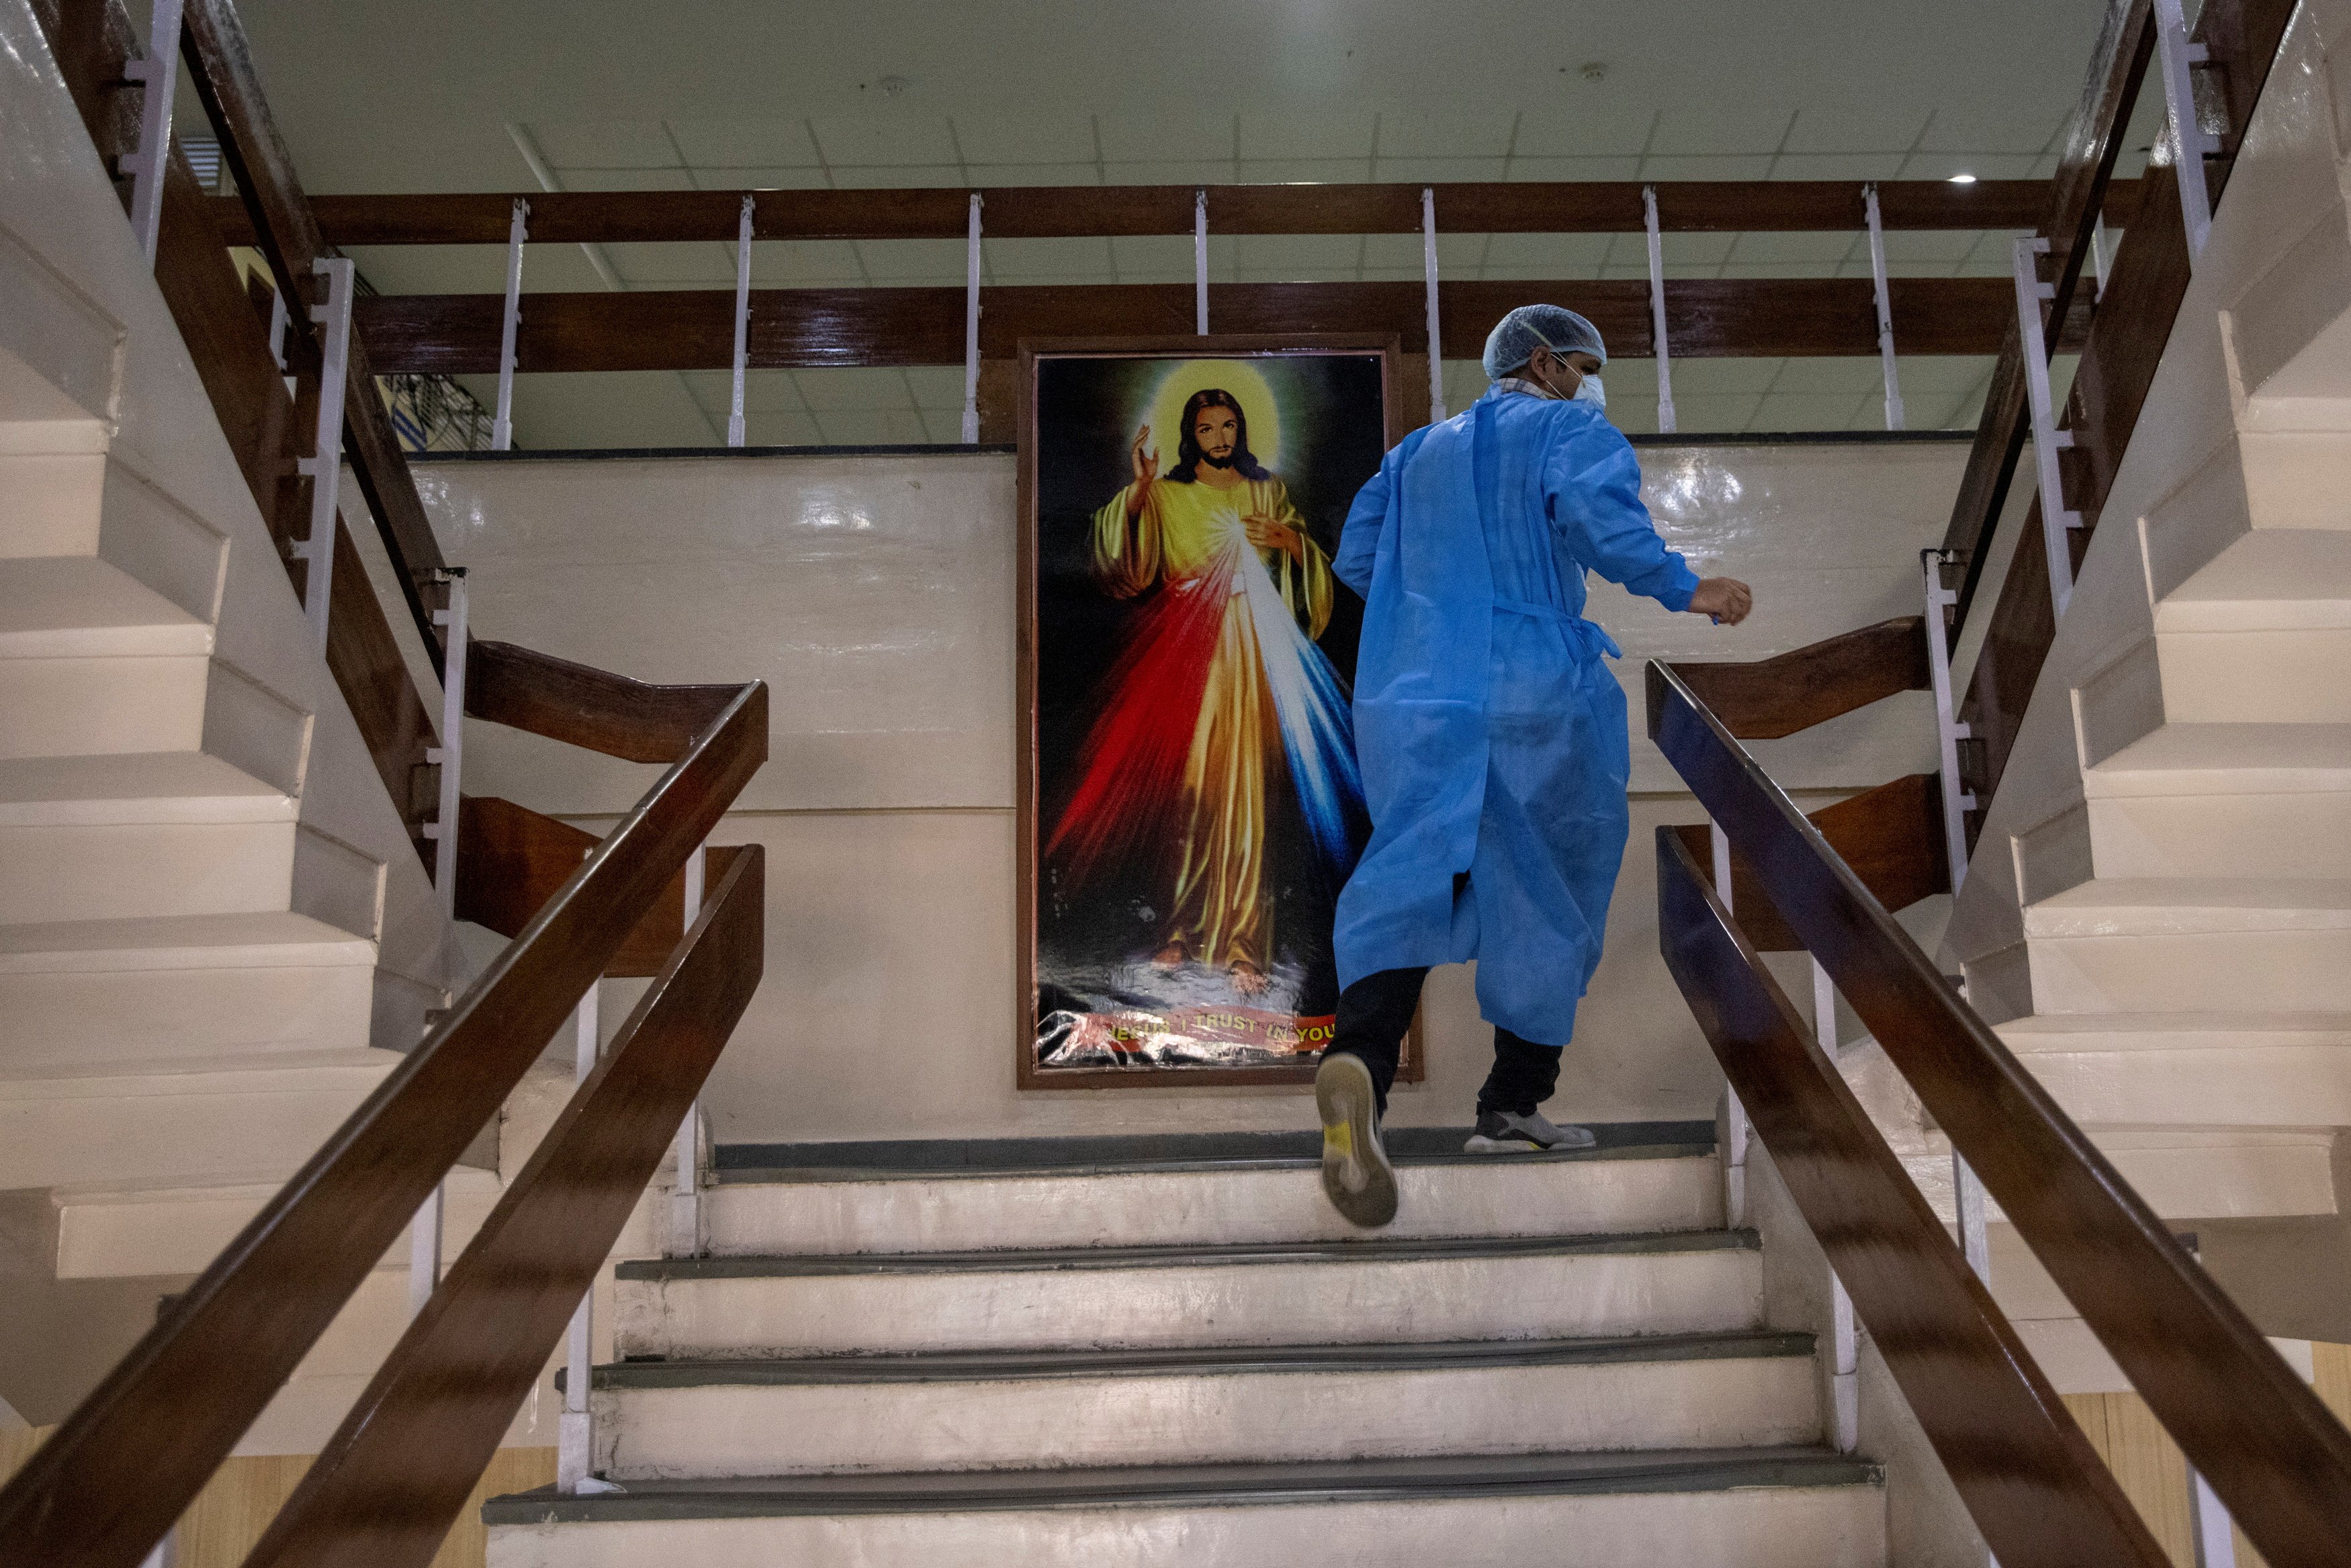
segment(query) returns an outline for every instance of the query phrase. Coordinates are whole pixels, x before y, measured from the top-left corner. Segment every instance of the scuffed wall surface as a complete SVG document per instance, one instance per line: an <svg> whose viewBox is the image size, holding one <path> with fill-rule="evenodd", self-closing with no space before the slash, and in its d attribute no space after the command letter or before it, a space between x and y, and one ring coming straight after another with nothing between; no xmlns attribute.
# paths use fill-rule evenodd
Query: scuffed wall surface
<svg viewBox="0 0 2351 1568"><path fill-rule="evenodd" d="M770 905L767 981L715 1075L708 1100L720 1138L737 1141L1295 1127L1304 1119L1300 1090L1015 1091L1016 473L1009 454L945 452L893 456L730 456L444 462L419 471L445 552L470 570L475 632L654 681L766 679L772 688L771 759L716 838L767 845ZM1756 585L1760 609L1745 628L1718 628L1594 582L1589 614L1619 639L1635 734L1634 828L1603 961L1552 1111L1602 1120L1710 1116L1720 1080L1656 951L1651 829L1701 815L1642 732L1641 667L1648 657L1751 659L1918 607L1918 549L1938 539L1967 451L1963 442L1791 443L1642 448L1651 504L1667 537L1702 572L1737 574ZM468 730L466 789L594 823L636 798L656 773L479 724ZM1930 708L1913 693L1759 751L1807 804L1932 766ZM1466 971L1438 971L1426 995L1430 1080L1398 1091L1397 1124L1464 1124L1489 1057Z"/></svg>

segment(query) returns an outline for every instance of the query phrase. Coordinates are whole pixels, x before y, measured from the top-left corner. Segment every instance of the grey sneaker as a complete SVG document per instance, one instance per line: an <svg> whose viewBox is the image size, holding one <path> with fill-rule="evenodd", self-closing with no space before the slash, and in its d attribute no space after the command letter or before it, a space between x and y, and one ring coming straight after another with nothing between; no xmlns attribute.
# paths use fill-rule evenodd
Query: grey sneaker
<svg viewBox="0 0 2351 1568"><path fill-rule="evenodd" d="M1481 1109L1474 1132L1464 1147L1467 1153L1507 1153L1590 1148L1596 1139L1588 1127L1553 1125L1538 1112L1524 1115Z"/></svg>
<svg viewBox="0 0 2351 1568"><path fill-rule="evenodd" d="M1366 1229L1383 1227L1394 1219L1398 1205L1395 1175L1382 1144L1375 1115L1375 1092L1369 1067L1353 1054L1336 1053L1325 1055L1315 1077L1315 1094L1323 1136L1322 1178L1324 1190L1335 1208L1351 1223Z"/></svg>

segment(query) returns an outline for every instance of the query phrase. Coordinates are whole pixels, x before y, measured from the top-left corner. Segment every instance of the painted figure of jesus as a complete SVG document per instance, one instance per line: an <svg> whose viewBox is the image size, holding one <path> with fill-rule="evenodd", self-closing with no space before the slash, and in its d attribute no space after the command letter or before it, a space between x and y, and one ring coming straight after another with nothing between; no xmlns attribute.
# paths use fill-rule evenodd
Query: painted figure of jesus
<svg viewBox="0 0 2351 1568"><path fill-rule="evenodd" d="M1079 784L1048 847L1082 878L1088 866L1146 828L1167 850L1155 962L1170 969L1192 962L1225 973L1238 994L1258 996L1269 990L1276 949L1269 856L1274 825L1270 791L1293 789L1313 848L1340 880L1353 855L1347 820L1362 812L1344 686L1315 644L1330 621L1334 581L1326 553L1311 536L1281 481L1250 453L1246 413L1232 393L1213 388L1195 392L1184 405L1176 465L1164 474L1146 424L1129 449L1133 480L1092 516L1092 575L1109 595L1142 601L1081 759Z"/></svg>

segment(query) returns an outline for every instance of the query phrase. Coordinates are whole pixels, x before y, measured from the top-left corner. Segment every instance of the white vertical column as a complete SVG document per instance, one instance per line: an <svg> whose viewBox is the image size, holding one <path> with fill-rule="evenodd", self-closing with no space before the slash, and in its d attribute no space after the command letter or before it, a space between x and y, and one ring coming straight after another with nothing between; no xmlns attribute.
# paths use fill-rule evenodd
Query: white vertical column
<svg viewBox="0 0 2351 1568"><path fill-rule="evenodd" d="M1203 337L1208 334L1207 221L1205 188L1196 191L1195 232L1196 297L1196 332Z"/></svg>
<svg viewBox="0 0 2351 1568"><path fill-rule="evenodd" d="M141 1568L173 1568L178 1560L176 1532L176 1523L141 1561Z"/></svg>
<svg viewBox="0 0 2351 1568"><path fill-rule="evenodd" d="M443 576L447 587L447 607L434 612L434 622L444 628L444 689L438 747L427 748L426 761L440 766L437 819L422 830L435 844L434 894L445 918L455 919L458 842L468 639L465 567L448 567ZM445 1224L445 1182L435 1185L412 1220L410 1239L410 1302L412 1316L422 1310L438 1283Z"/></svg>
<svg viewBox="0 0 2351 1568"><path fill-rule="evenodd" d="M1652 325L1658 388L1657 421L1659 432L1673 432L1677 429L1671 387L1670 356L1666 313L1661 240L1655 185L1645 185L1643 193L1646 217L1646 247L1650 281Z"/></svg>
<svg viewBox="0 0 2351 1568"><path fill-rule="evenodd" d="M2218 139L2202 130L2196 108L2191 67L2208 58L2204 47L2189 39L2180 0L2153 0L2158 65L2164 87L2176 175L2191 265L2199 259L2209 237L2211 211L2204 164L2205 157L2220 150Z"/></svg>
<svg viewBox="0 0 2351 1568"><path fill-rule="evenodd" d="M961 440L966 445L976 444L979 438L979 421L977 399L980 370L980 337L983 206L982 194L974 191L969 199L967 234L964 403L962 411Z"/></svg>
<svg viewBox="0 0 2351 1568"><path fill-rule="evenodd" d="M2042 304L2053 296L2053 286L2039 280L2036 257L2049 249L2048 241L2027 235L2014 241L2013 260L2019 329L2032 424L2048 570L2055 616L2061 620L2074 587L2069 530L2081 525L2079 514L2065 507L2058 452L2073 444L2072 432L2055 428L2049 373L2050 340L2062 327L2061 322L2043 326Z"/></svg>
<svg viewBox="0 0 2351 1568"><path fill-rule="evenodd" d="M1988 1241L1987 1199L1984 1187L1962 1155L1953 1152L1955 1206L1960 1246L1968 1264L1988 1289L1991 1285Z"/></svg>
<svg viewBox="0 0 2351 1568"><path fill-rule="evenodd" d="M133 177L130 219L147 263L152 267L156 255L162 197L170 151L183 0L153 0L147 56L125 62L125 77L143 86L138 150L120 159L121 170Z"/></svg>
<svg viewBox="0 0 2351 1568"><path fill-rule="evenodd" d="M513 380L517 366L517 339L520 317L519 297L523 251L528 239L528 202L519 196L514 202L510 225L498 380L492 431L492 450L511 450L511 412Z"/></svg>
<svg viewBox="0 0 2351 1568"><path fill-rule="evenodd" d="M1448 417L1443 393L1443 366L1439 304L1439 274L1433 189L1425 187L1422 192L1426 330L1428 341L1430 424L1441 423Z"/></svg>
<svg viewBox="0 0 2351 1568"><path fill-rule="evenodd" d="M1884 240L1877 184L1870 182L1864 189L1884 386L1886 429L1896 431L1905 428L1905 411L1899 389Z"/></svg>
<svg viewBox="0 0 2351 1568"><path fill-rule="evenodd" d="M346 258L321 258L314 261L314 272L328 279L327 301L308 309L309 318L320 327L321 360L312 457L297 460L298 472L312 480L310 529L308 536L292 552L306 562L305 610L315 644L323 653L327 639L341 467L343 418L347 389L354 264Z"/></svg>
<svg viewBox="0 0 2351 1568"><path fill-rule="evenodd" d="M427 750L427 762L440 765L438 820L425 827L425 836L435 841L435 894L445 918L455 919L457 837L460 815L466 667L468 647L466 568L455 566L446 568L447 607L434 613L434 623L444 628L444 689L438 746Z"/></svg>
<svg viewBox="0 0 2351 1568"><path fill-rule="evenodd" d="M742 448L746 443L746 383L749 312L750 267L755 207L755 197L747 192L742 199L738 221L731 399L727 440L729 448Z"/></svg>
<svg viewBox="0 0 2351 1568"><path fill-rule="evenodd" d="M1724 1139L1723 1158L1726 1225L1734 1228L1744 1225L1746 1211L1746 1163L1750 1126L1736 1090L1727 1084L1724 1096ZM1716 893L1727 911L1733 909L1733 885L1729 840L1720 826L1709 820L1712 874Z"/></svg>
<svg viewBox="0 0 2351 1568"><path fill-rule="evenodd" d="M567 1495L620 1490L590 1475L593 1457L592 1417L590 1402L595 1288L592 1282L575 1310L568 1329L564 1396L559 1424L557 1490ZM593 981L583 994L575 1015L575 1089L595 1068L600 1054L600 981Z"/></svg>
<svg viewBox="0 0 2351 1568"><path fill-rule="evenodd" d="M1853 1452L1858 1446L1857 1321L1850 1297L1832 1265L1830 1270L1829 1431L1831 1446L1840 1452ZM1838 1050L1835 989L1829 973L1815 956L1811 961L1813 992L1815 1040L1823 1053L1834 1061Z"/></svg>
<svg viewBox="0 0 2351 1568"><path fill-rule="evenodd" d="M2103 303L2109 270L2109 244L2102 211L2095 222L2091 238L2091 258L2095 287L2093 303Z"/></svg>
<svg viewBox="0 0 2351 1568"><path fill-rule="evenodd" d="M1943 586L1941 569L1945 556L1938 549L1921 550L1926 634L1936 711L1943 824L1951 890L1956 897L1968 868L1964 813L1976 807L1976 798L1964 788L1959 771L1958 741L1970 737L1970 726L1956 718L1945 610L1957 602L1958 594Z"/></svg>
<svg viewBox="0 0 2351 1568"><path fill-rule="evenodd" d="M675 1139L675 1181L668 1251L674 1256L698 1256L702 1247L699 1181L701 1109L697 1099L689 1108ZM691 929L700 913L704 897L707 843L693 850L684 867L684 929Z"/></svg>

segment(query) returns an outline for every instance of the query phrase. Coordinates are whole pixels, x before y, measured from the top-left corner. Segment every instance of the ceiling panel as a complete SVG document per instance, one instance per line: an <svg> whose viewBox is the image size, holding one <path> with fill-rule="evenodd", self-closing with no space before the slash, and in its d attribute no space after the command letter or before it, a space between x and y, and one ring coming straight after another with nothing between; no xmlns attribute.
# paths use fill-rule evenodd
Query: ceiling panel
<svg viewBox="0 0 2351 1568"><path fill-rule="evenodd" d="M1368 108L1262 107L1250 104L1238 117L1237 155L1244 160L1369 158L1374 152L1377 112Z"/></svg>
<svg viewBox="0 0 2351 1568"><path fill-rule="evenodd" d="M861 116L830 116L812 119L809 128L821 160L827 166L953 165L959 161L948 119L945 115L911 111L900 114L884 111Z"/></svg>
<svg viewBox="0 0 2351 1568"><path fill-rule="evenodd" d="M680 155L689 165L797 168L813 167L820 161L805 122L796 119L704 119L688 118L667 122Z"/></svg>
<svg viewBox="0 0 2351 1568"><path fill-rule="evenodd" d="M1081 112L1024 112L1008 106L999 110L960 113L951 117L956 140L967 163L1039 163L1092 162L1097 157L1093 116Z"/></svg>
<svg viewBox="0 0 2351 1568"><path fill-rule="evenodd" d="M547 161L559 167L636 168L674 167L682 161L662 120L559 119L527 121L528 131Z"/></svg>

